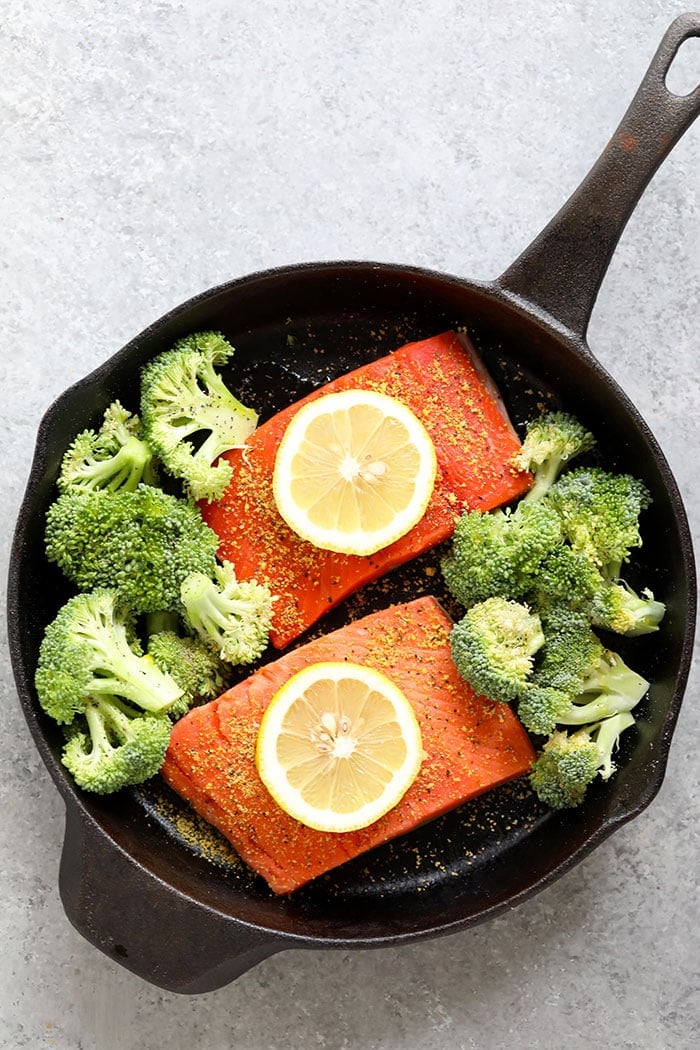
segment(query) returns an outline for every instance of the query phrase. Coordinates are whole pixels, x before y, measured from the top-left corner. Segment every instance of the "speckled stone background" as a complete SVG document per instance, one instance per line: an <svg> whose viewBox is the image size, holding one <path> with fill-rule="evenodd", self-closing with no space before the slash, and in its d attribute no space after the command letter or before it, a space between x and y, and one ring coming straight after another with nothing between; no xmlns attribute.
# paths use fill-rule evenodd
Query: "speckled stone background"
<svg viewBox="0 0 700 1050"><path fill-rule="evenodd" d="M360 258L408 262L485 279L500 273L553 214L605 145L678 5L662 0L502 0L498 5L481 0L208 0L105 3L83 0L4 0L1 22L2 353L0 363L4 426L1 514L3 574L39 419L51 400L167 309L208 286L257 269L300 260ZM75 1050L147 1048L457 1048L602 1047L682 1050L700 1045L700 758L700 682L692 675L662 790L650 808L546 892L484 927L398 950L284 953L266 961L223 990L190 998L163 993L128 973L85 943L66 921L56 892L64 810L32 744L17 702L8 657L3 655L0 756L0 1047ZM700 123L688 133L654 180L623 236L599 299L589 333L594 352L631 395L661 441L684 495L696 538L700 529L700 333ZM673 72L677 89L690 90L700 78L700 53L687 44Z"/></svg>

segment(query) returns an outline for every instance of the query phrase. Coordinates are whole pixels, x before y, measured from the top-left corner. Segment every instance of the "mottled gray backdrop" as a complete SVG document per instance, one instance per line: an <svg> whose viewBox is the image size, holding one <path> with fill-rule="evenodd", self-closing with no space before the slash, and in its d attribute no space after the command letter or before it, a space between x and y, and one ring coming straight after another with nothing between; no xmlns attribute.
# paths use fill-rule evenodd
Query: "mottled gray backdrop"
<svg viewBox="0 0 700 1050"><path fill-rule="evenodd" d="M4 0L0 22L2 261L0 386L5 420L1 502L3 571L40 417L52 398L176 303L205 288L250 271L301 260L352 258L407 262L486 279L502 271L577 185L614 128L678 4L660 0L500 0L189 0L122 0ZM692 676L662 790L650 809L549 890L485 927L399 950L349 953L288 952L264 963L224 990L192 998L163 994L93 950L68 926L57 895L57 871L63 831L63 807L33 747L16 700L9 661L3 656L0 760L0 1047L99 1050L142 1048L467 1048L592 1047L693 1048L700 1043L699 677ZM700 528L699 438L700 124L689 132L652 183L620 243L590 326L590 344L651 424L680 482L696 537ZM689 88L699 79L700 54L689 47L676 76Z"/></svg>

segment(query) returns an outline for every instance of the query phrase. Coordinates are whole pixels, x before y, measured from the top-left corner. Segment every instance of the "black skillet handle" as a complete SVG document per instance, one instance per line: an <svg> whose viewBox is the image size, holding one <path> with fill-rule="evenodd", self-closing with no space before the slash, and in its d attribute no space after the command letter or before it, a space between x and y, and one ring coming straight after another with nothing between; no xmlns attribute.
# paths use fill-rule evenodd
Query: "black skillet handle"
<svg viewBox="0 0 700 1050"><path fill-rule="evenodd" d="M583 340L598 292L616 245L640 197L659 166L700 112L700 86L686 96L677 96L666 88L665 77L680 46L687 38L700 36L700 13L687 13L678 17L667 31L632 102L615 133L586 178L546 227L496 282L500 287L546 312Z"/></svg>
<svg viewBox="0 0 700 1050"><path fill-rule="evenodd" d="M145 980L168 991L193 994L211 991L227 984L264 959L286 946L264 932L255 930L193 900L157 878L120 848L98 827L69 805L66 816L66 830L59 877L60 894L68 918L82 936L109 957Z"/></svg>

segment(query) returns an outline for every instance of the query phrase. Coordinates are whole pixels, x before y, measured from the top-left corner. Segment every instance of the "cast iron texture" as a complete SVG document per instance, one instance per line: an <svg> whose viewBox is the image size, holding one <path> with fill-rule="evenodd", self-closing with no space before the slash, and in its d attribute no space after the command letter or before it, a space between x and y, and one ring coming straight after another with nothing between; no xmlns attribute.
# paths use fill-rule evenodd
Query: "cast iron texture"
<svg viewBox="0 0 700 1050"><path fill-rule="evenodd" d="M500 279L486 286L414 268L365 263L305 265L257 274L206 292L169 313L56 401L42 422L11 556L8 599L10 644L18 692L38 749L66 803L66 831L59 886L68 917L90 942L146 980L173 991L195 993L220 987L265 957L289 947L377 947L450 932L485 920L547 886L649 803L660 787L690 664L695 622L695 569L687 520L674 478L656 441L634 406L590 353L584 335L597 292L616 242L638 198L661 161L700 110L700 89L682 99L669 94L663 81L682 39L700 34L700 15L685 15L672 23L621 126L584 182L547 228ZM139 366L189 331L220 327L238 349L228 379L245 400L274 411L315 385L408 341L460 326L467 328L498 383L515 424L520 426L544 404L566 407L595 431L604 462L644 477L655 499L645 521L645 543L631 571L669 604L662 631L651 643L620 648L653 683L636 729L624 739L619 772L611 782L595 786L579 810L556 814L543 808L522 781L497 790L397 842L380 848L287 898L275 898L255 876L233 861L210 862L181 832L184 809L176 799L146 789L103 799L79 793L60 765L61 734L37 705L32 679L43 629L69 592L43 556L43 522L63 452L77 431L96 422L114 397L136 408ZM390 586L368 592L377 606L435 589L419 563L391 575ZM353 602L330 615L324 629L353 616Z"/></svg>

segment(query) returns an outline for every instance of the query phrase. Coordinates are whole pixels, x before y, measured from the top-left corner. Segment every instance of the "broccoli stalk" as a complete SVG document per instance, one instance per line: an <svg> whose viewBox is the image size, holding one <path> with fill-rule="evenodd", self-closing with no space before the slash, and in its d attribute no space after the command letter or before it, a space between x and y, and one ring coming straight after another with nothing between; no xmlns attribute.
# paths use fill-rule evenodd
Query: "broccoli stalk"
<svg viewBox="0 0 700 1050"><path fill-rule="evenodd" d="M183 692L172 677L162 672L151 659L142 654L135 637L132 617L119 606L115 592L97 588L93 592L76 594L60 610L46 630L41 644L35 679L39 701L44 710L59 723L70 724L77 714L84 714L88 704L102 697L119 697L150 713L165 713Z"/></svg>
<svg viewBox="0 0 700 1050"><path fill-rule="evenodd" d="M262 655L267 645L272 615L273 599L267 586L259 584L254 580L240 582L231 563L224 561L222 565L217 565L212 578L200 573L192 573L182 582L181 593L185 621L208 646L224 660L232 664L250 663Z"/></svg>
<svg viewBox="0 0 700 1050"><path fill-rule="evenodd" d="M84 715L71 726L61 759L80 788L100 794L112 793L128 785L141 783L156 774L161 768L169 742L171 723L166 716L143 715L120 701L117 697L101 696L86 703Z"/></svg>
<svg viewBox="0 0 700 1050"><path fill-rule="evenodd" d="M140 425L138 417L131 414L117 400L106 409L101 427L97 432L89 429L78 434L63 457L57 483L60 491L76 490L83 491L105 490L110 492L135 490L140 483L155 484L157 480L152 450L140 436Z"/></svg>
<svg viewBox="0 0 700 1050"><path fill-rule="evenodd" d="M563 730L557 730L549 738L531 769L530 782L541 801L555 809L559 809L578 806L583 800L588 787L598 774L605 781L616 771L612 757L622 733L636 723L630 712L623 712L569 734Z"/></svg>
<svg viewBox="0 0 700 1050"><path fill-rule="evenodd" d="M232 466L224 459L215 462L226 451L243 446L257 424L257 413L241 404L226 386L216 368L228 362L235 350L220 333L206 332L189 336L152 360L143 370L141 384L141 412L146 438L168 471L184 482L191 498L211 501L220 498L232 476ZM190 439L195 436L206 435L197 449Z"/></svg>
<svg viewBox="0 0 700 1050"><path fill-rule="evenodd" d="M170 495L157 488L141 485L133 492L65 492L49 507L46 522L46 548L49 561L55 562L79 589L85 591L98 587L116 590L124 602L137 613L180 609L180 584L191 571L211 573L216 563L217 536L203 521L197 509L190 501Z"/></svg>
<svg viewBox="0 0 700 1050"><path fill-rule="evenodd" d="M555 483L565 466L575 457L592 448L595 443L594 437L571 415L561 412L550 412L533 420L528 424L524 441L513 462L518 469L530 471L534 476L534 484L523 500L530 502L541 498Z"/></svg>
<svg viewBox="0 0 700 1050"><path fill-rule="evenodd" d="M451 631L450 642L452 659L459 673L477 693L493 701L506 702L512 701L521 693L532 670L534 656L545 641L539 616L523 605L497 596L471 607Z"/></svg>

